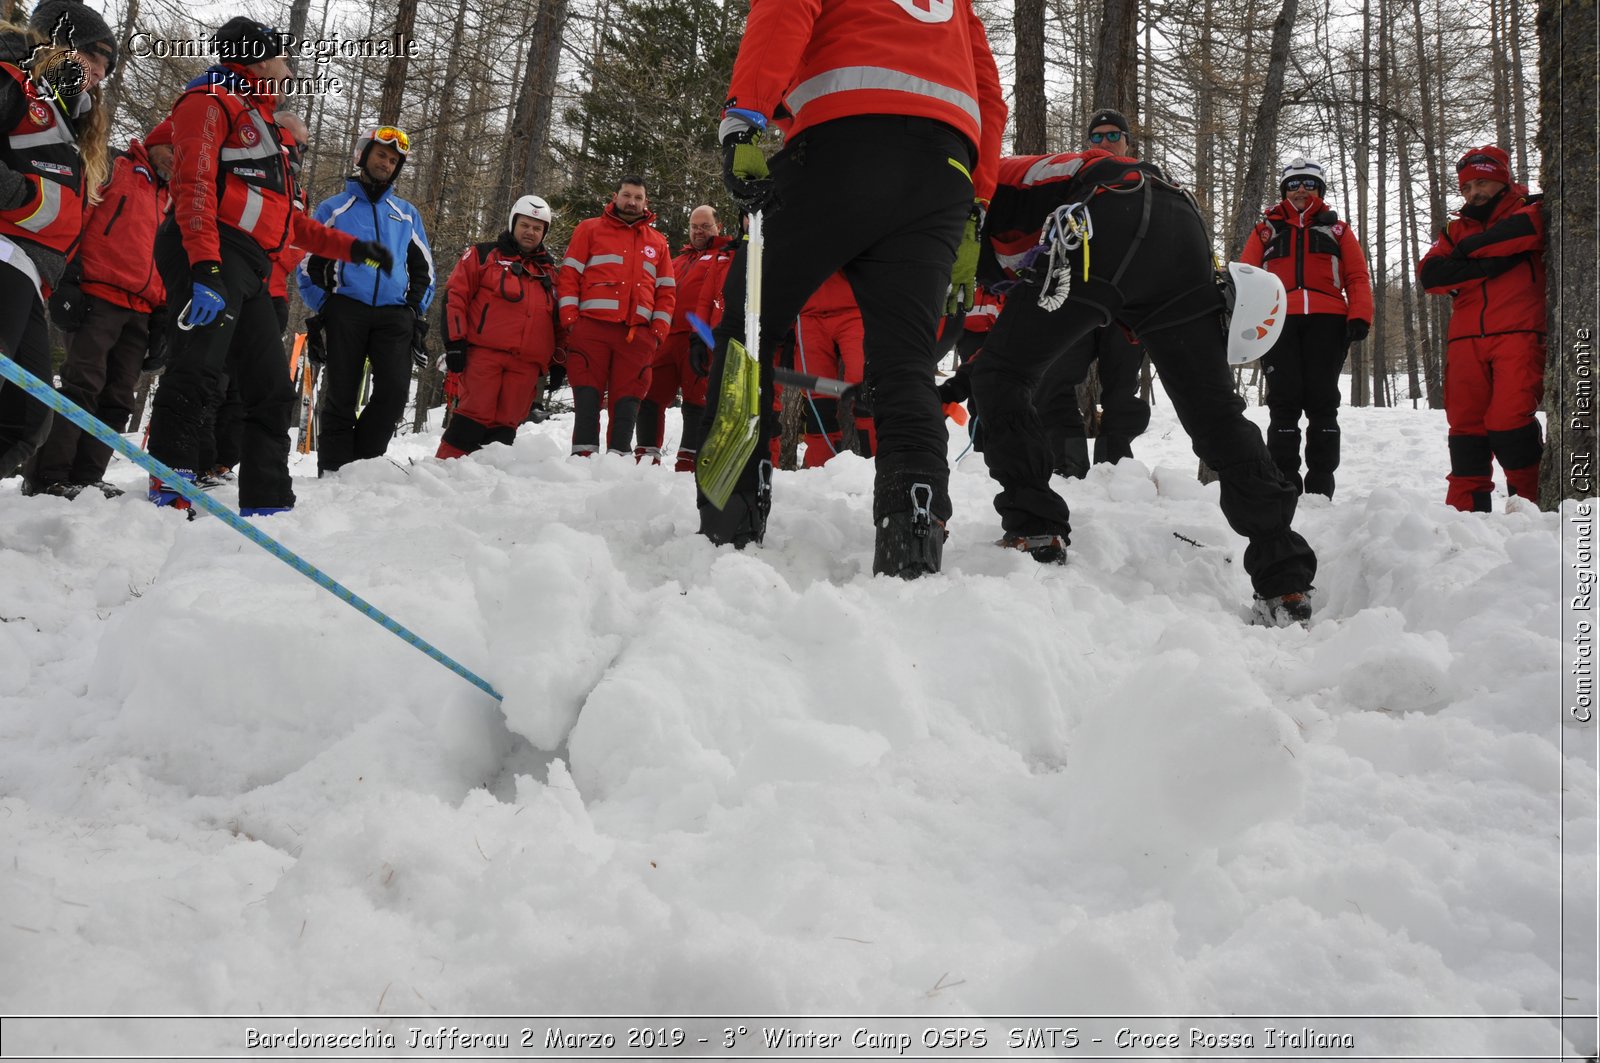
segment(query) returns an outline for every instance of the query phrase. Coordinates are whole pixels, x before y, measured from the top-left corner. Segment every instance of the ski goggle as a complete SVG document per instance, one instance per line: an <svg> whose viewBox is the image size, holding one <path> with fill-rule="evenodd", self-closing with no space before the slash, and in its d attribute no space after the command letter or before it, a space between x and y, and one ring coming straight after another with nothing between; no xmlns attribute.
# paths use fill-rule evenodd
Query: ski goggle
<svg viewBox="0 0 1600 1063"><path fill-rule="evenodd" d="M1108 141L1114 143L1120 142L1124 134L1119 130L1114 130L1107 132L1097 132L1089 134L1089 140L1095 144L1099 144L1103 141Z"/></svg>
<svg viewBox="0 0 1600 1063"><path fill-rule="evenodd" d="M1283 187L1285 191L1292 191L1302 189L1312 191L1316 191L1320 183L1317 178L1294 178L1288 179L1283 182Z"/></svg>
<svg viewBox="0 0 1600 1063"><path fill-rule="evenodd" d="M390 126L382 126L373 131L373 137L374 141L394 145L402 154L409 153L410 139L406 132L396 127Z"/></svg>

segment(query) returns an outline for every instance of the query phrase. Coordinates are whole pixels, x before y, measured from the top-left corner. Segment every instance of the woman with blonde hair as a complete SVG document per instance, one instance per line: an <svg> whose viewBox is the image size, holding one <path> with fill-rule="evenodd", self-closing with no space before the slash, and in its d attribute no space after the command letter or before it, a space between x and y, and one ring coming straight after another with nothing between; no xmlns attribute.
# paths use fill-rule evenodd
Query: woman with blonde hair
<svg viewBox="0 0 1600 1063"><path fill-rule="evenodd" d="M113 33L100 15L76 0L42 0L26 26L0 24L0 352L48 382L51 372L45 312L47 293L59 281L80 237L85 207L95 201L108 173L108 116L100 104L100 83L115 67L117 52ZM12 475L34 452L49 430L51 412L15 385L0 386L0 477Z"/></svg>

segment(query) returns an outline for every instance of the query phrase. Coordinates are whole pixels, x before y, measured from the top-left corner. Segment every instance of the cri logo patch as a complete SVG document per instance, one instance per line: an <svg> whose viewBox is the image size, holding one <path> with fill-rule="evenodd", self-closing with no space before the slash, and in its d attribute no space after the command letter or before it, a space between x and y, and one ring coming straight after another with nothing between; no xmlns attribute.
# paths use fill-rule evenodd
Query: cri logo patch
<svg viewBox="0 0 1600 1063"><path fill-rule="evenodd" d="M240 128L239 133L240 139L248 146L255 146L259 141L259 135L252 125L245 125Z"/></svg>
<svg viewBox="0 0 1600 1063"><path fill-rule="evenodd" d="M48 124L50 117L48 108L41 101L32 101L28 107L28 116L34 124L42 127Z"/></svg>
<svg viewBox="0 0 1600 1063"><path fill-rule="evenodd" d="M647 258L654 259L656 256L656 249L651 246L646 246L644 249L644 254Z"/></svg>

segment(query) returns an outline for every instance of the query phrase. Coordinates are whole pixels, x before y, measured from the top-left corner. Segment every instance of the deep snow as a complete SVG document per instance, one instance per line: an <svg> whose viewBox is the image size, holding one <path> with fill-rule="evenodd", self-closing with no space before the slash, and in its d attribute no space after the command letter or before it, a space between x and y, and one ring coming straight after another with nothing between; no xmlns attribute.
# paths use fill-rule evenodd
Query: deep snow
<svg viewBox="0 0 1600 1063"><path fill-rule="evenodd" d="M1296 523L1321 554L1310 629L1250 628L1241 552L1163 400L1135 460L1058 484L1075 510L1070 565L1046 568L989 544L998 532L981 455L958 466L944 576L908 583L871 578L870 463L847 455L823 470L779 474L767 546L740 553L697 537L690 478L628 460L567 458L565 418L523 429L516 445L447 464L432 459L437 434L399 437L389 455L319 481L300 467L299 508L261 527L496 685L501 706L212 519L187 522L135 498L23 499L11 480L0 491L0 1013L792 1014L1512 1015L1594 1012L1595 729L1569 720L1562 700L1562 517L1498 496L1492 516L1446 509L1442 413L1348 408L1337 500L1304 499ZM1368 1053L1556 1054L1554 1019L1436 1027L1392 1021L1363 1034ZM1567 1025L1572 1049L1593 1050L1593 1022ZM112 477L133 487L141 476L119 458Z"/></svg>

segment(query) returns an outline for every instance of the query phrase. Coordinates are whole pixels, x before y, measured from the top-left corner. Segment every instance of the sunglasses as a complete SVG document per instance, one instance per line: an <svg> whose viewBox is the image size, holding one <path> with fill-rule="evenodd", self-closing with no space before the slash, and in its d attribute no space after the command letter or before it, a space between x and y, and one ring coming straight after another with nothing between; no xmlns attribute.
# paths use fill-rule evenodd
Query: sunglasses
<svg viewBox="0 0 1600 1063"><path fill-rule="evenodd" d="M1105 140L1117 144L1125 135L1119 130L1107 132L1097 132L1089 134L1089 139L1091 143L1098 144Z"/></svg>
<svg viewBox="0 0 1600 1063"><path fill-rule="evenodd" d="M1475 165L1488 166L1497 168L1501 165L1500 160L1486 154L1474 154L1463 157L1457 164L1458 171L1467 167Z"/></svg>
<svg viewBox="0 0 1600 1063"><path fill-rule="evenodd" d="M410 138L403 130L390 126L384 126L375 130L374 137L377 141L395 145L401 153L409 153Z"/></svg>
<svg viewBox="0 0 1600 1063"><path fill-rule="evenodd" d="M1296 178L1287 180L1283 184L1285 191L1291 191L1303 189L1312 191L1316 191L1320 183L1315 178Z"/></svg>

